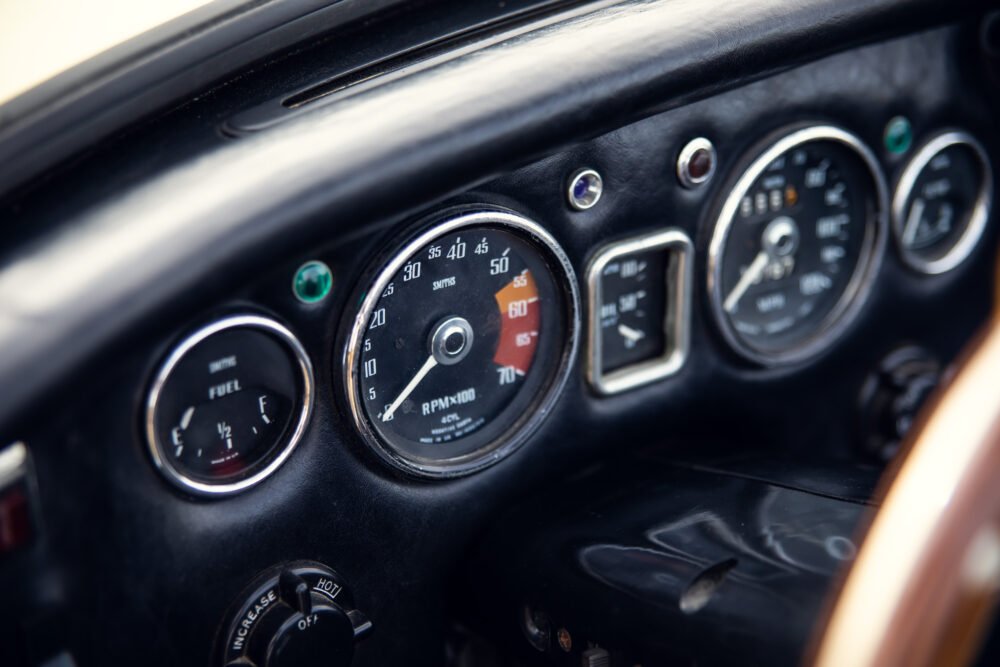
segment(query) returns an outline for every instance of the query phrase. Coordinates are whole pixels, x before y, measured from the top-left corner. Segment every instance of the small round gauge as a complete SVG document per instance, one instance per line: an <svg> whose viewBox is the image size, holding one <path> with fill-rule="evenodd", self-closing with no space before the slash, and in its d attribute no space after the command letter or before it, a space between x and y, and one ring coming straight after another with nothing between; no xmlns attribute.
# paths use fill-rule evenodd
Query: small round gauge
<svg viewBox="0 0 1000 667"><path fill-rule="evenodd" d="M954 268L968 257L985 230L992 199L992 174L987 156L980 144L963 132L949 131L932 138L915 155L903 172L893 202L893 230L903 258L913 269L930 274L939 274Z"/></svg>
<svg viewBox="0 0 1000 667"><path fill-rule="evenodd" d="M789 133L761 153L738 179L724 203L710 242L708 284L714 314L724 336L736 351L748 359L766 365L801 361L823 350L849 322L864 301L884 245L887 190L874 155L853 135L832 126L812 126Z"/></svg>
<svg viewBox="0 0 1000 667"><path fill-rule="evenodd" d="M273 320L253 315L239 315L219 320L195 332L174 349L157 373L147 402L146 421L147 442L155 465L174 484L187 491L207 495L223 495L243 490L263 480L281 465L294 448L306 426L312 402L312 367L301 345L286 328Z"/></svg>
<svg viewBox="0 0 1000 667"><path fill-rule="evenodd" d="M359 430L380 455L409 473L434 477L462 475L494 463L520 445L548 411L562 385L577 346L578 294L570 263L553 238L537 224L509 212L488 210L456 213L414 239L382 269L367 290L345 349L345 371L349 402Z"/></svg>

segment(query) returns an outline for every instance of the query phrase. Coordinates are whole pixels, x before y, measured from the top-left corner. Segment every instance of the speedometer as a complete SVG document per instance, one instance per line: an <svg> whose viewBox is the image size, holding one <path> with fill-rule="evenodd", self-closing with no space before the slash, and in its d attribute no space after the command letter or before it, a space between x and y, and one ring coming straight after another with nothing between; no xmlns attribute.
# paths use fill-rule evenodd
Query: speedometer
<svg viewBox="0 0 1000 667"><path fill-rule="evenodd" d="M562 386L578 343L578 295L571 265L555 240L536 223L502 209L457 212L417 236L383 266L367 288L346 347L344 362L349 403L359 431L381 456L406 471L425 476L453 476L472 472L499 460L519 446L548 411Z"/></svg>
<svg viewBox="0 0 1000 667"><path fill-rule="evenodd" d="M743 357L764 365L801 361L823 350L847 325L862 305L885 243L887 190L875 157L854 135L834 127L812 126L789 133L761 153L738 179L723 205L710 242L708 282L714 315L726 340Z"/></svg>

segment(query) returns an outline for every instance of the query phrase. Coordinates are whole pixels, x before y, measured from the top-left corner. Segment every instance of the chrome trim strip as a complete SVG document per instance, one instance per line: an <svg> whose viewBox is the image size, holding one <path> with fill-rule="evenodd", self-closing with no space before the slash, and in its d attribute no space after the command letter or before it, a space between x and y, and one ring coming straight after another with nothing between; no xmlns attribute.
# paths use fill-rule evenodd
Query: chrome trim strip
<svg viewBox="0 0 1000 667"><path fill-rule="evenodd" d="M344 385L354 424L365 441L382 459L396 468L412 475L430 478L446 478L467 475L495 464L518 449L538 427L551 410L565 384L577 353L580 324L579 292L574 271L568 258L555 239L537 223L516 214L494 210L463 212L439 222L420 234L392 256L391 260L380 269L373 283L366 289L363 303L355 316L342 356ZM517 426L515 432L504 434L472 455L435 464L415 460L398 451L378 436L366 418L359 391L358 365L362 340L373 311L387 285L408 260L433 240L459 229L483 225L506 228L519 232L530 242L548 252L558 264L553 273L556 286L563 288L567 308L566 339L555 376L541 393L527 420Z"/></svg>
<svg viewBox="0 0 1000 667"><path fill-rule="evenodd" d="M188 336L173 349L156 374L147 398L145 416L146 444L154 464L167 480L182 490L204 496L226 496L245 490L261 482L275 472L287 459L298 444L309 422L314 400L314 381L312 364L304 348L290 330L270 318L248 314L226 317L205 326ZM298 420L288 441L267 465L250 477L229 483L211 483L193 479L176 468L169 456L165 455L155 429L155 412L161 391L170 374L183 357L194 347L214 334L237 328L249 328L261 330L277 338L289 348L298 362L302 377L302 407Z"/></svg>
<svg viewBox="0 0 1000 667"><path fill-rule="evenodd" d="M690 343L692 287L693 281L693 244L685 233L678 229L669 229L609 244L597 252L587 269L587 283L589 295L589 315L588 328L589 351L587 361L587 374L590 384L599 394L609 395L618 393L668 377L678 372L687 359ZM620 257L652 250L662 250L672 255L675 261L667 264L663 329L666 339L664 354L659 357L621 368L607 374L603 373L601 356L602 334L600 323L600 306L603 300L600 276L609 262Z"/></svg>

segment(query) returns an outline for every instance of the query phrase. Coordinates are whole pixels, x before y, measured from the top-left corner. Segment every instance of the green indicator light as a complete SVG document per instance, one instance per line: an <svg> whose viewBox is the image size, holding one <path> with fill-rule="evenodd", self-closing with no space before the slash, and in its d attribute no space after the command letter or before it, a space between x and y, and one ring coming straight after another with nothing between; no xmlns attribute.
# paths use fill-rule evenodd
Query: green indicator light
<svg viewBox="0 0 1000 667"><path fill-rule="evenodd" d="M887 123L884 134L884 143L887 150L893 154L904 154L910 147L913 139L911 123L906 117L900 116L896 116Z"/></svg>
<svg viewBox="0 0 1000 667"><path fill-rule="evenodd" d="M304 264L297 270L293 282L293 291L297 299L305 303L315 303L322 300L330 293L333 283L333 278L331 270L325 263L318 261L311 261Z"/></svg>

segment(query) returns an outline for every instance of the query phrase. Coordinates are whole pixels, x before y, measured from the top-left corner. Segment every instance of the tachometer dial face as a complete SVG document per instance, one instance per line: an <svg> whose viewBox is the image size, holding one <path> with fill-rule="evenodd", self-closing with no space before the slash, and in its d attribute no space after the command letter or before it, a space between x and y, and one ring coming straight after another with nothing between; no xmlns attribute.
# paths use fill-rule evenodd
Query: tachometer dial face
<svg viewBox="0 0 1000 667"><path fill-rule="evenodd" d="M962 132L951 131L938 135L926 143L915 155L902 174L893 204L893 227L903 259L912 267L925 273L938 274L954 268L968 257L984 231L992 202L992 176L986 152L972 137Z"/></svg>
<svg viewBox="0 0 1000 667"><path fill-rule="evenodd" d="M848 322L864 300L884 242L886 188L873 155L857 138L835 127L809 127L786 136L757 157L736 183L724 205L710 244L709 286L714 312L724 335L736 351L749 359L764 364L800 361L824 349Z"/></svg>
<svg viewBox="0 0 1000 667"><path fill-rule="evenodd" d="M432 476L463 474L491 464L519 444L545 411L563 380L576 344L577 295L568 262L556 243L537 225L510 213L487 211L461 214L438 225L412 242L383 269L368 291L348 344L347 361L349 400L362 433L386 459L411 472Z"/></svg>

